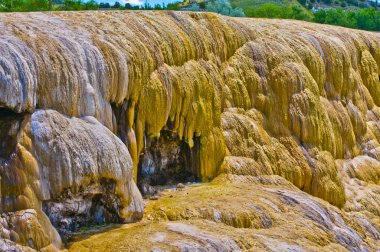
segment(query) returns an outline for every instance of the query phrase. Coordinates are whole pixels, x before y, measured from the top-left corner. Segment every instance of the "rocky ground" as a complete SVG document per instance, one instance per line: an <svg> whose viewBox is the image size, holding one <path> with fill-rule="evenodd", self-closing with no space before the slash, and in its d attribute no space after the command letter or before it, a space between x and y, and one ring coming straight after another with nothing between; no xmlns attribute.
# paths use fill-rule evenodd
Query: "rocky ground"
<svg viewBox="0 0 380 252"><path fill-rule="evenodd" d="M375 222L379 223L379 219L364 223L360 214L349 214L301 191L279 176L260 177L253 183L212 183L190 186L183 189L166 190L157 200L148 200L143 221L118 227L92 235L71 244L68 251L245 251L249 250L254 251L375 251L380 245L380 234L376 226Z"/></svg>

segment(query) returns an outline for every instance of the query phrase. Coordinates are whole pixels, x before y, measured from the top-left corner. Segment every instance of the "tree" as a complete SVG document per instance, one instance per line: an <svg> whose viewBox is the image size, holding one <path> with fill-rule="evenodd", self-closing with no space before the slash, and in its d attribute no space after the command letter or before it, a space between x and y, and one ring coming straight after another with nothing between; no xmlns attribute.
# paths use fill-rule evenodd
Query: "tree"
<svg viewBox="0 0 380 252"><path fill-rule="evenodd" d="M181 2L177 2L175 3L171 3L167 4L167 9L170 10L180 10L180 5L179 3Z"/></svg>
<svg viewBox="0 0 380 252"><path fill-rule="evenodd" d="M238 8L233 8L228 0L217 0L213 3L211 2L206 5L206 9L204 10L211 12L215 12L224 15L231 16L244 17L245 15L242 9Z"/></svg>
<svg viewBox="0 0 380 252"><path fill-rule="evenodd" d="M288 6L285 6L284 9L284 18L291 19L301 20L305 20L309 21L311 19L307 12L305 12L303 8L301 6L297 5L292 5Z"/></svg>
<svg viewBox="0 0 380 252"><path fill-rule="evenodd" d="M271 3L267 3L258 7L250 8L245 10L245 14L249 17L253 17L272 18L284 18L284 9L279 6L275 4Z"/></svg>
<svg viewBox="0 0 380 252"><path fill-rule="evenodd" d="M142 8L142 9L146 10L150 10L153 9L151 5L149 4L147 0L146 0Z"/></svg>
<svg viewBox="0 0 380 252"><path fill-rule="evenodd" d="M304 6L306 5L306 0L299 0L299 3Z"/></svg>
<svg viewBox="0 0 380 252"><path fill-rule="evenodd" d="M109 3L100 3L99 8L104 9L109 9L111 7Z"/></svg>
<svg viewBox="0 0 380 252"><path fill-rule="evenodd" d="M187 11L191 11L196 12L200 11L199 5L197 3L193 3L190 7L186 8Z"/></svg>
<svg viewBox="0 0 380 252"><path fill-rule="evenodd" d="M364 9L360 9L355 11L354 10L348 11L344 11L340 9L321 10L315 13L314 12L314 17L313 21L315 22L336 25L352 28L356 28L365 30L369 30L380 31L380 12L375 10L374 8L368 8Z"/></svg>
<svg viewBox="0 0 380 252"><path fill-rule="evenodd" d="M320 10L316 12L315 11L313 21L317 23L321 23L324 24L326 19L326 11L324 10Z"/></svg>
<svg viewBox="0 0 380 252"><path fill-rule="evenodd" d="M357 28L367 30L375 30L375 18L376 20L375 9L373 8L369 9L362 9L358 11L356 16L357 18Z"/></svg>
<svg viewBox="0 0 380 252"><path fill-rule="evenodd" d="M99 5L93 0L91 0L89 1L84 3L82 9L85 10L97 10L99 9Z"/></svg>
<svg viewBox="0 0 380 252"><path fill-rule="evenodd" d="M23 3L20 7L22 11L45 11L49 9L49 1L47 0L31 0L23 2Z"/></svg>
<svg viewBox="0 0 380 252"><path fill-rule="evenodd" d="M115 2L113 6L113 8L118 9L121 7L121 6L119 2Z"/></svg>
<svg viewBox="0 0 380 252"><path fill-rule="evenodd" d="M154 7L154 10L162 10L163 9L160 4L156 4Z"/></svg>
<svg viewBox="0 0 380 252"><path fill-rule="evenodd" d="M217 0L214 2L210 2L206 5L205 9L201 9L199 3L198 5L195 1L190 7L185 8L186 11L205 11L218 13L223 15L232 16L237 16L241 17L245 16L245 15L242 9L238 8L233 8L228 0Z"/></svg>

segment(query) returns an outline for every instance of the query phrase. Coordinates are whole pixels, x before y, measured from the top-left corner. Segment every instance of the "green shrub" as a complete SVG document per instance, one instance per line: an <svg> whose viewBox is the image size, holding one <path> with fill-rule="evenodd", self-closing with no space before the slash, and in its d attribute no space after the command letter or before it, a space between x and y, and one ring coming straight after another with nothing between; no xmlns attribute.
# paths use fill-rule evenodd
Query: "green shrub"
<svg viewBox="0 0 380 252"><path fill-rule="evenodd" d="M242 9L240 8L233 8L228 0L216 0L213 2L208 2L204 10L205 11L218 13L223 15L240 17L244 17L245 15ZM197 3L193 3L190 7L185 8L184 10L189 11L203 11L203 9L201 9Z"/></svg>
<svg viewBox="0 0 380 252"><path fill-rule="evenodd" d="M170 10L180 10L180 2L175 2L177 3L173 3L167 4L167 9Z"/></svg>
<svg viewBox="0 0 380 252"><path fill-rule="evenodd" d="M68 11L83 10L95 10L99 9L99 5L93 0L83 3L79 0L65 0L63 4L57 7L56 10L64 10Z"/></svg>
<svg viewBox="0 0 380 252"><path fill-rule="evenodd" d="M271 18L284 18L288 19L307 20L311 20L311 18L309 14L300 6L296 5L290 5L283 7L281 7L275 4L271 3L267 3L258 7L252 8L247 8L245 11L246 16L250 17Z"/></svg>
<svg viewBox="0 0 380 252"><path fill-rule="evenodd" d="M197 3L193 3L191 6L186 8L187 11L196 11L194 12L200 11L200 8L198 4Z"/></svg>
<svg viewBox="0 0 380 252"><path fill-rule="evenodd" d="M228 0L217 0L214 2L210 2L206 5L206 9L204 10L211 12L215 12L223 15L241 17L245 16L245 15L242 9L238 8L233 8Z"/></svg>
<svg viewBox="0 0 380 252"><path fill-rule="evenodd" d="M329 24L359 29L376 31L380 31L380 11L377 11L373 8L367 8L365 9L361 9L354 11L352 10L348 11L344 11L341 9L330 9L326 11L325 10L321 10L315 13L314 12L314 17L313 21L318 23Z"/></svg>
<svg viewBox="0 0 380 252"><path fill-rule="evenodd" d="M10 12L11 11L19 11L23 12L30 11L44 11L48 10L49 6L49 4L48 0L29 0L25 1L21 0L0 0L0 11Z"/></svg>

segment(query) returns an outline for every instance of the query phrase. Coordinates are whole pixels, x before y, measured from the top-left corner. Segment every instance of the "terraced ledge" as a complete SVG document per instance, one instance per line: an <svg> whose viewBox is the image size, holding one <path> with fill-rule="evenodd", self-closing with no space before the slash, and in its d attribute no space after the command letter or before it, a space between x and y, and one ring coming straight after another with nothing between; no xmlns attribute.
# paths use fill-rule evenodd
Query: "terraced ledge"
<svg viewBox="0 0 380 252"><path fill-rule="evenodd" d="M345 213L321 200L304 193L293 186L280 177L265 177L268 183L264 186L259 184L254 185L245 183L228 184L224 183L212 183L187 187L183 189L165 191L159 199L147 201L144 220L140 223L124 225L100 234L96 234L71 244L69 251L102 251L107 250L118 251L122 250L131 251L183 251L187 249L198 251L245 251L249 250L272 251L282 251L288 249L299 251L356 251L375 250L380 244L377 236L365 235L366 228L374 228L375 224L370 222L363 226L360 215L352 218Z"/></svg>

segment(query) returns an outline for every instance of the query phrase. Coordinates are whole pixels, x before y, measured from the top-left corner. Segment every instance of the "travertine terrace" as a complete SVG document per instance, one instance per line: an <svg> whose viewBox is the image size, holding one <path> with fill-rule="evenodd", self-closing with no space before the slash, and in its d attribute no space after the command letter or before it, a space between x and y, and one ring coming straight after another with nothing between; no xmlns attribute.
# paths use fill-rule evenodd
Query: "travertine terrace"
<svg viewBox="0 0 380 252"><path fill-rule="evenodd" d="M95 237L100 250L113 249L147 250L151 249L229 251L235 250L300 251L375 251L380 248L380 85L379 78L380 56L380 34L296 21L234 18L208 13L157 11L92 11L84 12L22 13L0 14L0 238L0 249L38 250L53 251L63 248L62 241L79 228L101 223L127 223L141 221L113 231L117 235ZM144 213L143 195L160 195L160 186L187 181L213 182L162 193L158 201L149 201ZM89 241L72 245L74 252L97 243Z"/></svg>

